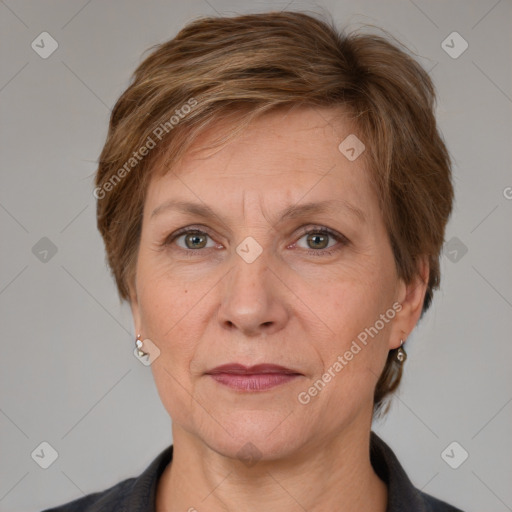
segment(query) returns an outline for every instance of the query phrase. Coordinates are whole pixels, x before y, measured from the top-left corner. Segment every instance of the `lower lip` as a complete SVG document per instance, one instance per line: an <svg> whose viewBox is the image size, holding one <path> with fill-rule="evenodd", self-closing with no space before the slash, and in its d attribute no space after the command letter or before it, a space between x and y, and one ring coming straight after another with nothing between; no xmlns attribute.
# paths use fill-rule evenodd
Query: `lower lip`
<svg viewBox="0 0 512 512"><path fill-rule="evenodd" d="M244 374L222 373L210 375L213 379L220 383L236 390L252 392L253 391L262 391L270 389L279 385L287 383L298 377L298 374L271 373L263 374Z"/></svg>

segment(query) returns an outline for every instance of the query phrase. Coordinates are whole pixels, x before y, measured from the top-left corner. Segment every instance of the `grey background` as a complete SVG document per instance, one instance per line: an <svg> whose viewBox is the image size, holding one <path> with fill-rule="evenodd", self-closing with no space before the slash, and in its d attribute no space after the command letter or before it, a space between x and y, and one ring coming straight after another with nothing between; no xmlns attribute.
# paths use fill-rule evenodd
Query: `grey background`
<svg viewBox="0 0 512 512"><path fill-rule="evenodd" d="M231 0L157 1L38 1L0 0L0 48L1 168L0 209L1 241L0 291L2 356L0 360L0 511L37 511L107 487L141 472L164 447L171 443L170 420L157 395L149 367L143 366L133 355L134 332L129 307L120 305L105 263L103 243L96 229L92 177L107 131L109 111L125 87L145 48L173 37L184 24L197 16L275 10L329 10L340 26L373 23L391 32L410 48L433 77L439 94L438 119L453 159L457 203L445 237L449 242L442 259L442 289L437 292L431 309L409 339L405 376L387 419L374 425L374 430L390 444L416 486L467 511L512 511L512 392L511 379L512 277L511 198L512 84L510 49L512 45L512 1L384 1L370 0L307 2L236 2ZM458 470L447 466L440 453L455 440L470 454ZM42 31L48 31L60 46L48 59L42 59L30 46ZM458 31L470 46L457 60L449 56L440 45L452 31ZM40 468L30 455L45 440L58 451L58 459L47 469ZM58 248L44 258L35 246L45 236ZM463 256L460 243L468 249Z"/></svg>

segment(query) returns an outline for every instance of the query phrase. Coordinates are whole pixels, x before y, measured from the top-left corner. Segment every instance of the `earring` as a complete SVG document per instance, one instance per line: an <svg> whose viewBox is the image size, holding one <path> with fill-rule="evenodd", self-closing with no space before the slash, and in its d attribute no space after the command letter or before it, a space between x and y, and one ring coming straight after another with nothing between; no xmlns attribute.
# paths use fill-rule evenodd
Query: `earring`
<svg viewBox="0 0 512 512"><path fill-rule="evenodd" d="M143 343L141 340L141 336L142 335L138 334L135 342L137 349L138 356L141 357L147 356L150 355L142 350Z"/></svg>
<svg viewBox="0 0 512 512"><path fill-rule="evenodd" d="M405 351L402 347L404 340L401 339L401 344L397 351L396 355L395 356L396 360L399 364L403 364L405 361L407 357L407 355Z"/></svg>

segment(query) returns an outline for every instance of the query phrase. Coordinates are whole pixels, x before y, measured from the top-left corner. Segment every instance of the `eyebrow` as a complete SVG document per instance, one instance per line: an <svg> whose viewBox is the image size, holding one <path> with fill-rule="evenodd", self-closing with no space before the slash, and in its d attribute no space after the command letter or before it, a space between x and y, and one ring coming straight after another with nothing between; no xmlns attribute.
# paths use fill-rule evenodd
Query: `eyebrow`
<svg viewBox="0 0 512 512"><path fill-rule="evenodd" d="M363 223L366 223L366 218L362 210L343 199L334 199L317 202L313 202L291 205L284 209L280 214L281 221L302 217L313 214L334 212L339 209L344 211ZM208 205L184 201L174 200L169 200L156 207L151 214L151 218L162 213L170 210L201 217L206 219L214 217L220 218L224 223L225 220L223 216L216 212Z"/></svg>

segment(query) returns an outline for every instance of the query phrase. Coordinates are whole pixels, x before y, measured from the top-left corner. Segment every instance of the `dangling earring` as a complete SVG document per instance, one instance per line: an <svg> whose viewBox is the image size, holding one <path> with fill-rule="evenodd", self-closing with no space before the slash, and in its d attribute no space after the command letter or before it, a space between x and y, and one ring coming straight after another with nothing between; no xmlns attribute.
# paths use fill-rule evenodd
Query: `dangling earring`
<svg viewBox="0 0 512 512"><path fill-rule="evenodd" d="M405 351L402 347L404 340L401 339L401 344L397 351L396 355L395 356L396 360L399 364L403 364L405 361L407 357L407 355Z"/></svg>
<svg viewBox="0 0 512 512"><path fill-rule="evenodd" d="M138 356L141 357L147 356L150 355L142 350L143 343L141 340L141 336L142 335L138 334L135 342L137 349Z"/></svg>

